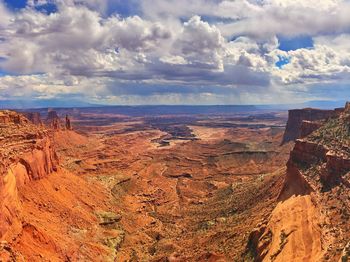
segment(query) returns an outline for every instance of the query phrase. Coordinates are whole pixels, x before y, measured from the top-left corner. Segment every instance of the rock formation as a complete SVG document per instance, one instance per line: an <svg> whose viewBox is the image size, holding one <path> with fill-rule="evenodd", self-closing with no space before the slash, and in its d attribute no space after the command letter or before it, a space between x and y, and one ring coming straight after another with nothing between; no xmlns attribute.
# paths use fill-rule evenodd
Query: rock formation
<svg viewBox="0 0 350 262"><path fill-rule="evenodd" d="M289 110L288 120L282 143L283 144L301 137L303 121L307 120L308 121L326 120L327 119L338 116L342 110L337 109L335 110L324 110L308 108L303 109L299 109ZM312 129L317 126L313 125ZM304 123L304 130L306 127Z"/></svg>
<svg viewBox="0 0 350 262"><path fill-rule="evenodd" d="M39 112L26 112L22 113L30 122L36 125L42 125L42 123L41 116Z"/></svg>
<svg viewBox="0 0 350 262"><path fill-rule="evenodd" d="M71 130L72 129L71 125L71 121L68 115L66 115L65 120L65 124L66 130Z"/></svg>
<svg viewBox="0 0 350 262"><path fill-rule="evenodd" d="M263 222L251 233L248 248L254 255L256 261L338 261L345 251L350 235L348 219L349 219L350 203L347 196L350 192L350 128L347 120L350 116L350 103L347 103L344 111L337 110L333 111L326 111L308 110L290 111L290 117L285 136L287 140L297 134L305 137L297 140L288 160L284 185L279 196L279 203L268 219ZM301 126L297 125L304 116L310 119L329 118L322 123L323 124L303 121ZM297 130L295 126L299 126L302 130ZM297 243L304 243L299 247ZM291 128L292 123L297 124ZM316 114L312 117L312 112Z"/></svg>
<svg viewBox="0 0 350 262"><path fill-rule="evenodd" d="M346 102L345 108L344 111L346 113L350 113L350 102Z"/></svg>
<svg viewBox="0 0 350 262"><path fill-rule="evenodd" d="M323 124L322 121L311 121L303 120L301 126L300 134L299 138L303 138L309 135L313 132L320 128L322 125Z"/></svg>
<svg viewBox="0 0 350 262"><path fill-rule="evenodd" d="M10 111L0 111L0 201L0 240L7 240L20 232L22 227L21 222L21 203L18 197L18 189L31 181L40 179L57 170L58 163L58 159L50 139L49 133L40 127L33 124L21 114Z"/></svg>
<svg viewBox="0 0 350 262"><path fill-rule="evenodd" d="M48 115L46 120L46 124L47 124L52 128L55 130L61 129L60 128L60 118L58 116L56 111L52 110L48 112Z"/></svg>
<svg viewBox="0 0 350 262"><path fill-rule="evenodd" d="M348 256L350 235L349 214L350 176L349 146L350 115L347 111L327 120L306 120L301 123L300 138L279 148L283 133L283 128L245 128L213 129L200 125L191 127L192 132L202 139L189 142L171 143L169 147L159 149L153 142L166 134L155 129L174 131L174 137L184 130L177 126L187 126L177 119L169 124L160 123L159 119L155 120L154 128L140 124L140 119L127 123L101 122L101 115L90 115L74 116L74 120L85 135L63 130L58 132L40 125L34 125L22 115L9 111L0 111L0 261L7 261L18 255L18 261L46 261L225 261L335 261ZM71 129L70 118L66 116L65 129ZM57 114L51 113L48 124L58 118ZM65 109L58 114L62 115L71 112ZM284 119L280 119L277 126L282 126ZM92 125L84 128L79 122ZM245 245L248 241L248 252L245 253ZM56 150L61 164L59 168ZM210 118L210 127L215 119ZM287 168L283 168L289 157ZM248 239L247 232L253 231ZM2 250L9 256L3 257ZM217 123L222 124L221 117Z"/></svg>
<svg viewBox="0 0 350 262"><path fill-rule="evenodd" d="M10 125L16 124L21 125L29 122L29 120L22 115L12 111L8 111L7 110L3 111L0 111L0 124L2 124L2 127L7 127L7 125L12 124Z"/></svg>

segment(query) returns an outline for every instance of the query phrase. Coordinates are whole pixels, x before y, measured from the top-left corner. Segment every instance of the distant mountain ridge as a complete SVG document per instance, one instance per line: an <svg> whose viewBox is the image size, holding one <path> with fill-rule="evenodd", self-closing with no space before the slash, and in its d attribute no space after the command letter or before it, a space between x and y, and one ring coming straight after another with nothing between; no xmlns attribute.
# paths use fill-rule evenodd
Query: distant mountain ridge
<svg viewBox="0 0 350 262"><path fill-rule="evenodd" d="M213 109L218 108L223 110L228 109L234 109L239 111L258 110L284 110L300 108L308 108L331 109L343 106L346 101L342 100L333 101L319 100L311 101L303 103L285 104L263 104L241 105L237 104L227 105L109 105L88 103L77 99L68 99L64 100L58 99L48 99L44 100L0 100L0 109L33 109L56 108L72 108L76 107L83 108L144 108L149 111L155 108L173 109L179 111L179 108L191 108L198 112L197 108L204 110L203 114Z"/></svg>

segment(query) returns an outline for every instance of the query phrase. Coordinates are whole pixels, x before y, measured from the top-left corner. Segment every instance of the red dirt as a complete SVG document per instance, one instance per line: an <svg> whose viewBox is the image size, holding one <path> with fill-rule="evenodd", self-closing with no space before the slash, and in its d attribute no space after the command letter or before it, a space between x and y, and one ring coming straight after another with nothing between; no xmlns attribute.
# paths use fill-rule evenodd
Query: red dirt
<svg viewBox="0 0 350 262"><path fill-rule="evenodd" d="M3 199L2 208L6 209L9 202L10 215L0 218L3 233L0 258L27 261L236 261L249 257L246 250L249 234L258 222L269 216L276 205L283 183L284 169L291 145L279 146L283 133L283 128L268 127L221 127L225 118L220 117L217 128L213 118L206 127L203 121L197 125L195 121L190 125L197 137L188 134L188 127L176 118L174 124L155 123L145 124L142 118L131 118L122 123L111 122L108 126L95 126L90 121L88 126L79 125L80 134L73 130L53 130L44 126L35 126L28 122L22 125L20 138L15 144L16 158L8 158L4 151L3 158L9 163L2 167L0 189ZM6 125L7 138L3 141L9 144L11 130L18 127L14 125ZM39 134L30 145L25 135L31 133ZM162 146L159 139L169 139L169 146ZM163 116L160 121L173 120L171 116ZM72 118L73 128L80 119ZM34 161L27 159L27 154L33 157ZM22 166L20 159L26 160ZM275 125L280 119L271 124Z"/></svg>

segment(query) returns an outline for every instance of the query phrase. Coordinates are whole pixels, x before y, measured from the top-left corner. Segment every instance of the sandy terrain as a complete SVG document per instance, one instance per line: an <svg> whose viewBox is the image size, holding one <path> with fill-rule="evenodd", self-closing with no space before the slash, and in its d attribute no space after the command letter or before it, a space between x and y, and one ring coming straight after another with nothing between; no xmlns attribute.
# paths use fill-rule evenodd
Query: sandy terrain
<svg viewBox="0 0 350 262"><path fill-rule="evenodd" d="M277 203L277 199L283 184L284 167L289 155L290 145L279 146L284 129L273 127L216 127L214 119L209 126L187 124L197 122L189 117L133 118L126 119L110 115L102 120L93 115L90 120L86 115L81 119L73 118L72 123L77 125L75 130L54 130L50 136L59 160L59 168L54 172L17 188L20 201L22 232L1 247L5 252L4 259L12 257L20 261L237 261L250 258L246 248L249 234L259 221L270 214ZM220 126L224 118L220 118Z"/></svg>

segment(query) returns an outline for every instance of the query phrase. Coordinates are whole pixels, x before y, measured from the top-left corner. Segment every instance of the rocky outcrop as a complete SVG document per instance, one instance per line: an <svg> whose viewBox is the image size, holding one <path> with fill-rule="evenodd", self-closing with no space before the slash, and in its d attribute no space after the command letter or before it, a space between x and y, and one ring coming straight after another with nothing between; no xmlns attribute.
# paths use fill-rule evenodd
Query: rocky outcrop
<svg viewBox="0 0 350 262"><path fill-rule="evenodd" d="M41 116L39 112L26 112L22 113L30 122L36 125L42 125L42 123Z"/></svg>
<svg viewBox="0 0 350 262"><path fill-rule="evenodd" d="M65 120L65 124L66 130L72 130L71 121L68 115L66 115Z"/></svg>
<svg viewBox="0 0 350 262"><path fill-rule="evenodd" d="M289 164L292 163L300 167L307 167L313 164L326 161L326 155L328 151L328 149L322 145L306 140L301 139L297 139L294 147L290 154Z"/></svg>
<svg viewBox="0 0 350 262"><path fill-rule="evenodd" d="M18 197L18 189L31 181L43 178L58 169L58 158L50 138L50 134L41 127L31 124L23 115L10 111L0 111L0 118L2 120L0 130L0 240L6 240L17 234L21 231L21 204Z"/></svg>
<svg viewBox="0 0 350 262"><path fill-rule="evenodd" d="M310 141L306 140L298 139L293 149L290 154L290 158L287 164L287 172L285 185L289 185L292 181L288 179L290 173L301 172L304 170L314 167L319 166L321 171L319 172L320 180L325 188L328 188L340 182L341 176L350 171L350 158L345 154L328 149L326 146ZM306 173L304 176L308 176Z"/></svg>
<svg viewBox="0 0 350 262"><path fill-rule="evenodd" d="M333 233L338 231L347 232L349 203L346 196L349 192L350 156L350 135L349 131L350 103L346 103L345 109L340 110L328 111L309 109L290 111L290 117L285 135L285 141L302 135L303 139L297 139L287 164L286 174L283 187L278 198L278 204L269 217L252 232L249 239L248 249L254 255L255 261L337 261L340 255L340 251L344 248L341 259L347 256L348 246L344 247L348 240L349 234L343 235L335 233L332 244L326 243L329 239L329 231L324 228L326 223ZM329 118L328 120L314 121L322 118ZM298 123L301 123L300 130L298 130ZM310 120L300 120L306 117Z"/></svg>
<svg viewBox="0 0 350 262"><path fill-rule="evenodd" d="M329 151L326 155L326 164L323 168L320 174L321 181L325 187L330 187L341 182L341 177L345 174L350 171L350 159L349 157L342 154L337 153L333 151Z"/></svg>
<svg viewBox="0 0 350 262"><path fill-rule="evenodd" d="M281 201L285 200L289 198L294 195L304 195L309 194L314 190L302 174L297 166L291 161L290 160L287 164L287 170L284 184L278 199Z"/></svg>
<svg viewBox="0 0 350 262"><path fill-rule="evenodd" d="M9 233L15 234L20 232L21 224L21 205L18 196L16 177L11 169L1 169L0 186L0 196L1 200L0 205L0 240L5 240Z"/></svg>
<svg viewBox="0 0 350 262"><path fill-rule="evenodd" d="M346 102L345 106L344 113L349 114L350 112L350 102Z"/></svg>
<svg viewBox="0 0 350 262"><path fill-rule="evenodd" d="M313 132L320 128L323 124L322 122L318 121L311 121L303 120L301 126L300 137L298 138L303 138L308 136L309 135Z"/></svg>
<svg viewBox="0 0 350 262"><path fill-rule="evenodd" d="M29 121L26 117L22 115L12 111L8 111L6 110L4 111L0 111L0 124L3 128L10 124L14 124L18 125L28 123Z"/></svg>
<svg viewBox="0 0 350 262"><path fill-rule="evenodd" d="M46 119L46 124L48 125L55 130L59 130L60 128L60 120L59 116L58 116L56 111L52 110L48 112L48 115Z"/></svg>
<svg viewBox="0 0 350 262"><path fill-rule="evenodd" d="M287 124L282 143L283 144L301 137L301 133L302 123L305 120L310 121L325 120L330 118L339 116L342 110L324 110L308 108L304 108L306 109L299 109L289 110L289 113L288 120Z"/></svg>
<svg viewBox="0 0 350 262"><path fill-rule="evenodd" d="M268 230L267 229L267 221L265 221L260 223L253 229L249 235L248 240L247 248L247 252L253 253L252 254L254 258L254 261L262 261L266 255L269 247L271 243L272 232Z"/></svg>
<svg viewBox="0 0 350 262"><path fill-rule="evenodd" d="M28 181L40 179L57 170L58 158L49 138L46 137L36 142L35 148L29 152L22 155L19 159L17 164L13 166L13 170L24 170L24 173L27 177L20 182L24 182Z"/></svg>

